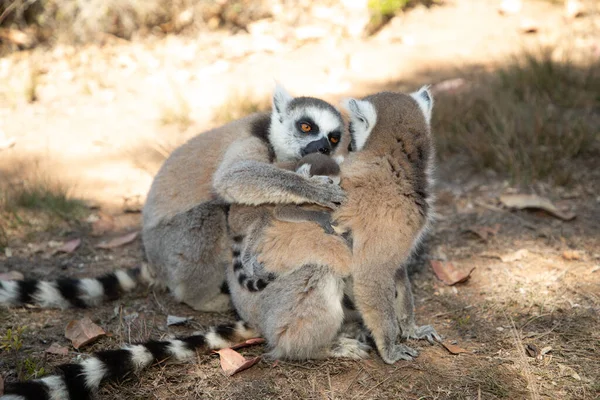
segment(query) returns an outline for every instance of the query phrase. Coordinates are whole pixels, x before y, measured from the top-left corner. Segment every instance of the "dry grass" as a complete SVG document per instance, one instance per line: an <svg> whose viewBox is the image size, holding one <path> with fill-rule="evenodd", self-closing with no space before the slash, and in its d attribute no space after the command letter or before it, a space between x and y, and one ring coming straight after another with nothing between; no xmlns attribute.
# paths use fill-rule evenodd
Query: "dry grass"
<svg viewBox="0 0 600 400"><path fill-rule="evenodd" d="M220 124L224 124L243 117L253 113L268 111L271 107L271 99L268 97L258 97L252 94L235 93L229 97L227 101L222 104L215 112L213 118L214 122Z"/></svg>
<svg viewBox="0 0 600 400"><path fill-rule="evenodd" d="M468 89L451 96L440 94L437 104L437 111L434 115L435 130L440 138L439 145L442 156L455 153L466 154L478 168L491 168L516 182L529 183L539 180L550 180L557 184L568 184L573 172L570 162L575 158L598 151L593 146L598 136L600 96L600 65L598 61L577 63L566 57L558 58L548 49L537 53L527 53L515 58L499 69L495 75L482 82L476 82Z"/></svg>
<svg viewBox="0 0 600 400"><path fill-rule="evenodd" d="M28 35L34 36L37 42L60 40L71 42L87 42L99 40L106 34L129 39L138 34L180 32L190 27L228 28L241 29L254 20L270 16L269 10L260 2L254 4L247 0L206 1L202 0L88 0L0 0L0 26L26 30Z"/></svg>

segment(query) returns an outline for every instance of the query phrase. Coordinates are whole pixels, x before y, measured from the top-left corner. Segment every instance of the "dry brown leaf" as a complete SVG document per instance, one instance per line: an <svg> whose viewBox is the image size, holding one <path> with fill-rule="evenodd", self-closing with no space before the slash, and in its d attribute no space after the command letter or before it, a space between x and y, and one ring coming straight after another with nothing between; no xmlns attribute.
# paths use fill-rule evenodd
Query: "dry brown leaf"
<svg viewBox="0 0 600 400"><path fill-rule="evenodd" d="M463 283L470 279L472 273L475 268L474 266L470 271L466 273L462 271L457 271L451 262L448 262L436 260L431 260L430 262L433 269L437 277L441 280L446 284L450 286L460 283Z"/></svg>
<svg viewBox="0 0 600 400"><path fill-rule="evenodd" d="M232 349L237 349L265 343L265 339L261 338L252 338L238 344L236 344L230 347Z"/></svg>
<svg viewBox="0 0 600 400"><path fill-rule="evenodd" d="M528 344L525 346L525 350L528 355L533 358L537 358L540 353L540 351L538 347L534 344Z"/></svg>
<svg viewBox="0 0 600 400"><path fill-rule="evenodd" d="M19 281L24 279L24 275L21 273L17 271L10 271L6 273L0 273L0 280L6 280L4 281L11 280L19 280Z"/></svg>
<svg viewBox="0 0 600 400"><path fill-rule="evenodd" d="M95 247L103 249L110 249L122 246L129 243L133 242L137 237L139 232L136 231L107 241L103 241L96 245Z"/></svg>
<svg viewBox="0 0 600 400"><path fill-rule="evenodd" d="M462 348L456 345L450 344L451 343L442 342L442 344L451 354L456 355L463 353L469 353L469 351Z"/></svg>
<svg viewBox="0 0 600 400"><path fill-rule="evenodd" d="M573 250L567 250L562 253L562 257L566 260L570 260L568 261L575 260L580 260L582 259L582 255L581 252Z"/></svg>
<svg viewBox="0 0 600 400"><path fill-rule="evenodd" d="M501 261L506 263L520 260L528 256L529 253L527 249L520 249L516 251L515 252L503 255L500 256Z"/></svg>
<svg viewBox="0 0 600 400"><path fill-rule="evenodd" d="M92 322L89 318L86 317L80 320L74 320L69 322L65 329L65 337L71 341L75 349L78 349L83 346L90 343L106 333L102 328Z"/></svg>
<svg viewBox="0 0 600 400"><path fill-rule="evenodd" d="M536 195L516 194L506 194L499 197L501 203L508 208L523 209L535 209L542 210L560 219L567 221L574 219L577 216L573 213L560 211L547 199Z"/></svg>
<svg viewBox="0 0 600 400"><path fill-rule="evenodd" d="M0 395L1 397L4 393L4 382L2 377L0 374Z"/></svg>
<svg viewBox="0 0 600 400"><path fill-rule="evenodd" d="M68 355L68 350L66 347L62 346L55 342L50 345L51 346L44 351L47 353L61 355Z"/></svg>
<svg viewBox="0 0 600 400"><path fill-rule="evenodd" d="M496 224L492 227L484 226L474 226L467 229L468 232L472 232L473 233L480 237L482 240L486 241L497 234L499 232L500 228L500 224Z"/></svg>
<svg viewBox="0 0 600 400"><path fill-rule="evenodd" d="M71 253L75 251L80 245L81 243L81 239L77 238L69 241L65 243L54 251L53 254L60 253L60 252L67 253Z"/></svg>
<svg viewBox="0 0 600 400"><path fill-rule="evenodd" d="M231 376L238 372L242 371L252 366L258 362L262 358L260 356L252 359L247 359L239 353L229 348L219 350L215 352L219 354L221 367L223 371L227 376Z"/></svg>

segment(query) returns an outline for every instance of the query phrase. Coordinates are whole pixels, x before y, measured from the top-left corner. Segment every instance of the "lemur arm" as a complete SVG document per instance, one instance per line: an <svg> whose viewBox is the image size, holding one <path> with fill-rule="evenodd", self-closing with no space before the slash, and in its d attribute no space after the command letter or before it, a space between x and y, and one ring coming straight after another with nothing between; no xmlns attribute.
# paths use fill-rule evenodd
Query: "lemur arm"
<svg viewBox="0 0 600 400"><path fill-rule="evenodd" d="M320 225L323 230L328 234L334 234L335 232L331 224L331 213L325 211L309 210L297 205L278 205L274 211L274 217L280 221L295 222L314 222Z"/></svg>
<svg viewBox="0 0 600 400"><path fill-rule="evenodd" d="M238 141L231 145L214 175L213 186L217 194L228 202L249 205L257 205L269 203L289 204L314 203L333 209L345 199L344 191L337 185L327 184L321 179L305 178L294 172L281 169L274 165L269 163L269 155L267 146L259 138L250 137Z"/></svg>

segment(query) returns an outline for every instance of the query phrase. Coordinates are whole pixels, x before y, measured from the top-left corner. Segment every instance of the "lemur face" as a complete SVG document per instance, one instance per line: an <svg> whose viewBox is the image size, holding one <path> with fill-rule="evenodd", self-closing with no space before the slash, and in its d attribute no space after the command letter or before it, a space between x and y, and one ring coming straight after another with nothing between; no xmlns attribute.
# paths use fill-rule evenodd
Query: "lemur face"
<svg viewBox="0 0 600 400"><path fill-rule="evenodd" d="M341 140L344 124L340 114L335 108L325 101L309 97L292 98L282 87L278 85L273 98L273 109L271 129L269 138L279 161L290 161L315 152L329 155L335 150Z"/></svg>

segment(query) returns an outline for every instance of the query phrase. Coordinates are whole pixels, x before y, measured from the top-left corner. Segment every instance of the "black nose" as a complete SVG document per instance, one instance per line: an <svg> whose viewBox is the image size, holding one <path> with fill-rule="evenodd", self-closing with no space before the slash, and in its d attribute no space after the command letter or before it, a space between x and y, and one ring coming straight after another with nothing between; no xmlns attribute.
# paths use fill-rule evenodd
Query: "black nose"
<svg viewBox="0 0 600 400"><path fill-rule="evenodd" d="M331 147L327 138L323 137L321 139L313 141L307 144L301 151L302 156L309 154L318 152L322 154L328 155L331 151Z"/></svg>

